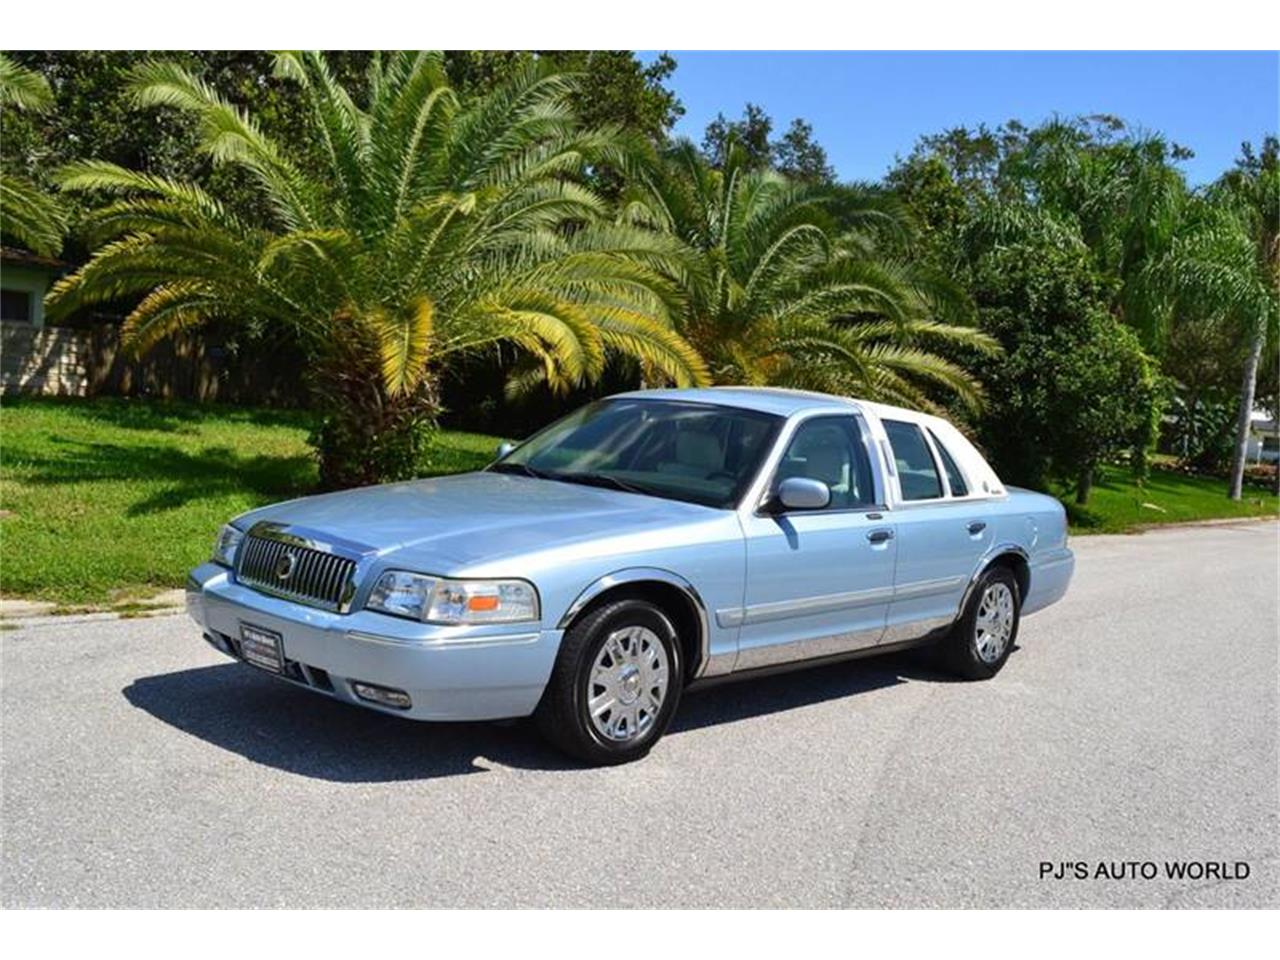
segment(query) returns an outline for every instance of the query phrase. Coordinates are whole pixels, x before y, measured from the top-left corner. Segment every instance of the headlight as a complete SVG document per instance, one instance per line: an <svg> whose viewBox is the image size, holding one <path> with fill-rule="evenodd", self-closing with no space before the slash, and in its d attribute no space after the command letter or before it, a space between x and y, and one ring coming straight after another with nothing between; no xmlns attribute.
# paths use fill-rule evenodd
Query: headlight
<svg viewBox="0 0 1280 960"><path fill-rule="evenodd" d="M379 577L366 603L366 607L394 615L419 620L423 619L436 583L436 579L403 571L387 571Z"/></svg>
<svg viewBox="0 0 1280 960"><path fill-rule="evenodd" d="M236 552L244 536L243 532L228 524L223 526L216 539L213 550L211 560L226 567L234 567Z"/></svg>
<svg viewBox="0 0 1280 960"><path fill-rule="evenodd" d="M503 623L536 620L540 617L537 593L532 584L522 580L468 581L441 580L436 585L426 621L440 623Z"/></svg>
<svg viewBox="0 0 1280 960"><path fill-rule="evenodd" d="M531 583L520 580L446 580L404 571L387 571L378 579L366 604L368 608L395 615L432 623L456 625L463 624L507 623L539 620L540 614L537 592Z"/></svg>

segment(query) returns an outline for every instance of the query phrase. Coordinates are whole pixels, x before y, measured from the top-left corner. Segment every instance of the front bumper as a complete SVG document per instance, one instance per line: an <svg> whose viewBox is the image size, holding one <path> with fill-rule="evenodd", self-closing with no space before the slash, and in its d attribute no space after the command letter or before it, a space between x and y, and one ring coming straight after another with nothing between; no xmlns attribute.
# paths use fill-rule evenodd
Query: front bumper
<svg viewBox="0 0 1280 960"><path fill-rule="evenodd" d="M261 594L235 583L226 569L211 562L194 569L187 579L186 594L187 611L204 632L205 639L222 652L234 657L242 623L280 633L287 663L284 678L353 704L414 719L468 721L523 717L533 713L551 673L563 631L542 629L536 624L511 624L480 627L445 627L419 623L364 610L341 615ZM413 702L409 709L388 708L356 697L354 683L365 683L406 691Z"/></svg>

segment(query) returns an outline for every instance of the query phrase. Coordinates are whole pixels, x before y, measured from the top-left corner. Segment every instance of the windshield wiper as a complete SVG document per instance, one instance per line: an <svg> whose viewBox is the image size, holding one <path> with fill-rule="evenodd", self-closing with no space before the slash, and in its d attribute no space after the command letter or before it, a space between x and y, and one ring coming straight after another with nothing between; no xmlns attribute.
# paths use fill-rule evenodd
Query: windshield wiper
<svg viewBox="0 0 1280 960"><path fill-rule="evenodd" d="M609 488L632 493L651 496L655 495L654 491L641 485L630 482L608 474L590 472L580 473L543 471L518 462L499 462L489 466L488 471L517 474L539 479Z"/></svg>
<svg viewBox="0 0 1280 960"><path fill-rule="evenodd" d="M585 473L558 473L553 475L551 479L594 486L611 488L632 493L650 496L654 495L652 489L619 478L609 474L589 472Z"/></svg>
<svg viewBox="0 0 1280 960"><path fill-rule="evenodd" d="M531 467L524 463L512 462L498 462L486 468L491 472L510 473L541 479L558 479L560 478Z"/></svg>

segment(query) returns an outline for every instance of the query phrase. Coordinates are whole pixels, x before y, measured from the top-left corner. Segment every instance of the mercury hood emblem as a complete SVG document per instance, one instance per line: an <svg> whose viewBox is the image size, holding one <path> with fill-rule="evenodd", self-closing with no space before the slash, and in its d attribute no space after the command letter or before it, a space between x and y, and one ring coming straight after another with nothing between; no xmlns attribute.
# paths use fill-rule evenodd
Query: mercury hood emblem
<svg viewBox="0 0 1280 960"><path fill-rule="evenodd" d="M296 555L288 552L281 555L276 562L274 570L275 576L280 581L288 580L293 573L296 562Z"/></svg>

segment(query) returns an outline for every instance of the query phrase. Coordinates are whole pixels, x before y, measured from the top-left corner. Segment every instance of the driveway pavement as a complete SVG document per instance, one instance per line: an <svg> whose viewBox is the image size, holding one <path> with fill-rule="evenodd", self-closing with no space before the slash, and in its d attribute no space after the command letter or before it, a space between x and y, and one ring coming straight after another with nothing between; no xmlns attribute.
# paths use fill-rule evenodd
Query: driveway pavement
<svg viewBox="0 0 1280 960"><path fill-rule="evenodd" d="M543 745L528 725L420 725L331 702L219 657L185 618L50 620L1 633L3 806L0 902L7 906L153 907L286 906L1280 906L1280 791L1277 698L1277 524L1262 523L1170 529L1138 536L1077 539L1077 579L1065 601L1024 621L1020 644L1001 675L989 683L953 683L917 655L873 659L709 690L686 699L670 735L639 765L603 770L576 769ZM1224 876L1168 880L1168 862L1225 862ZM1068 864L1067 879L1040 878L1040 862ZM1107 872L1137 873L1123 879L1095 878L1099 862Z"/></svg>

